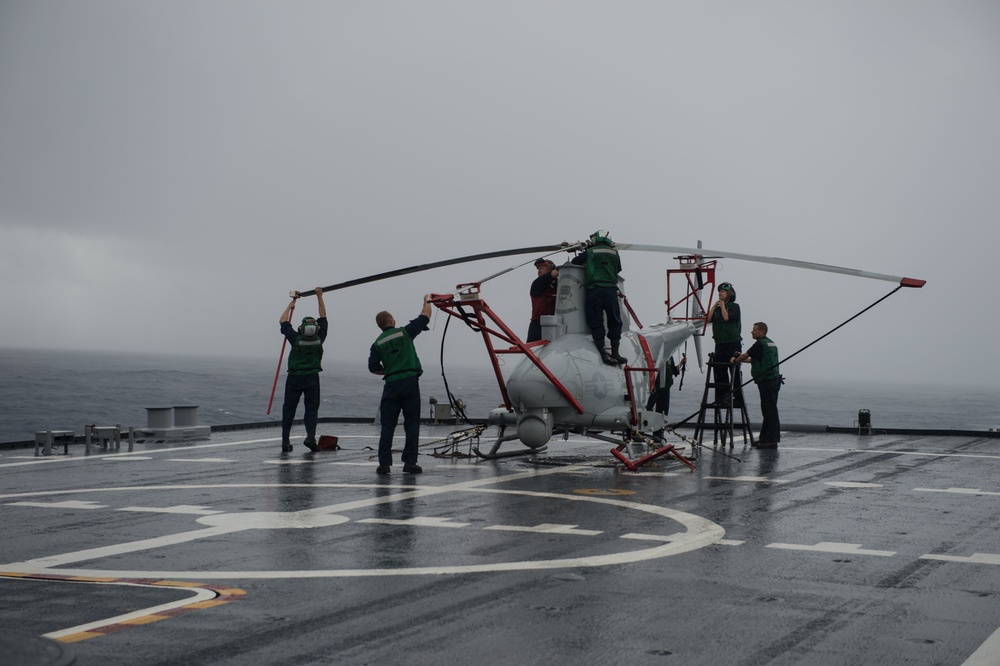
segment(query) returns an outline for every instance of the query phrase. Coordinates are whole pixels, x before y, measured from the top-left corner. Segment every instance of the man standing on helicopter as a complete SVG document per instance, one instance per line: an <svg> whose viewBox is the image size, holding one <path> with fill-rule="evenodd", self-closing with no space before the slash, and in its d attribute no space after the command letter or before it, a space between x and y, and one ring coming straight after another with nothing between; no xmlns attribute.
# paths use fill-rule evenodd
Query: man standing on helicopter
<svg viewBox="0 0 1000 666"><path fill-rule="evenodd" d="M555 314L556 290L558 271L554 262L544 258L539 258L534 264L538 272L538 276L532 283L529 290L532 306L531 317L526 342L530 343L542 339L540 317L544 315L551 315Z"/></svg>
<svg viewBox="0 0 1000 666"><path fill-rule="evenodd" d="M625 364L627 360L619 354L622 325L618 295L618 276L622 268L620 257L607 231L599 230L590 235L585 251L573 258L571 263L585 266L585 312L587 324L591 331L594 342L604 363L611 365ZM611 343L610 355L604 346L605 338L605 315L607 319L607 336Z"/></svg>

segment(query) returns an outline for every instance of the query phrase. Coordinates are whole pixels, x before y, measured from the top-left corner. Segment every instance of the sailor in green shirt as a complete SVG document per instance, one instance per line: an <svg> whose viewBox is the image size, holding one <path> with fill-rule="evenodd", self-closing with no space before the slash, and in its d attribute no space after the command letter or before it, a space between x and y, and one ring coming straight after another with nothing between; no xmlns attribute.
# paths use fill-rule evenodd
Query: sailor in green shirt
<svg viewBox="0 0 1000 666"><path fill-rule="evenodd" d="M378 450L378 467L376 471L379 475L390 474L392 462L392 442L399 415L403 413L405 440L402 456L403 471L409 473L422 473L422 468L417 464L421 401L418 380L423 371L412 340L428 326L431 310L430 294L424 296L423 308L420 314L403 327L397 327L394 317L387 311L378 312L376 322L382 332L370 348L368 367L370 372L383 376L384 384L380 405L380 419L381 431Z"/></svg>
<svg viewBox="0 0 1000 666"><path fill-rule="evenodd" d="M751 334L755 342L748 350L735 358L734 363L751 362L751 375L759 390L762 415L762 421L760 434L756 447L761 448L777 448L780 437L780 420L777 407L778 394L783 381L778 369L779 361L777 345L767 337L768 328L765 322L755 322Z"/></svg>
<svg viewBox="0 0 1000 666"><path fill-rule="evenodd" d="M707 314L707 319L712 325L712 335L715 342L715 348L712 360L713 366L714 380L717 385L715 391L716 404L721 406L729 397L732 378L730 371L732 359L741 352L741 332L740 307L736 302L736 293L731 283L723 282L718 286L718 299L712 306Z"/></svg>
<svg viewBox="0 0 1000 666"><path fill-rule="evenodd" d="M320 318L305 317L296 331L290 323L290 317L299 296L297 291L279 319L281 333L291 346L288 361L282 416L282 452L286 453L292 450L290 435L298 403L301 397L304 404L303 423L307 434L302 444L314 452L319 450L315 435L318 421L318 411L321 399L319 374L322 370L323 344L328 334L328 323L322 288L315 287Z"/></svg>
<svg viewBox="0 0 1000 666"><path fill-rule="evenodd" d="M623 324L619 303L618 276L622 269L620 257L607 231L599 230L590 235L586 249L571 260L572 264L585 266L585 311L586 321L603 362L609 365L619 365L627 363L627 359L619 354ZM606 333L611 346L610 353L604 346ZM605 331L605 317L607 321L607 331Z"/></svg>

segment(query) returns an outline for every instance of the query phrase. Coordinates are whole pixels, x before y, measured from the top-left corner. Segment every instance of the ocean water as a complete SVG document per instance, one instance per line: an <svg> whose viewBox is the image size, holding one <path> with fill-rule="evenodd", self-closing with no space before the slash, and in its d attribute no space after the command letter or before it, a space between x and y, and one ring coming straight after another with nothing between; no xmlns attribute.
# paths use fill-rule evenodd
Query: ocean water
<svg viewBox="0 0 1000 666"><path fill-rule="evenodd" d="M0 349L0 442L33 440L35 431L53 429L82 431L85 424L146 427L146 408L197 404L200 426L279 420L285 372L281 373L270 414L266 413L277 361L257 359ZM860 409L869 409L873 427L987 430L1000 427L1000 388L966 387L947 385L901 385L798 380L792 372L780 394L779 407L783 423L853 427ZM425 359L421 388L427 416L431 416L430 399L447 402L446 382L451 393L465 403L468 417L482 418L502 401L490 368L444 367ZM381 379L368 373L363 358L358 364L324 363L320 416L374 418L382 386ZM670 420L680 420L698 411L704 390L705 377L695 369L686 374L682 388L675 382L671 399ZM752 422L760 417L755 388L750 384L745 391Z"/></svg>

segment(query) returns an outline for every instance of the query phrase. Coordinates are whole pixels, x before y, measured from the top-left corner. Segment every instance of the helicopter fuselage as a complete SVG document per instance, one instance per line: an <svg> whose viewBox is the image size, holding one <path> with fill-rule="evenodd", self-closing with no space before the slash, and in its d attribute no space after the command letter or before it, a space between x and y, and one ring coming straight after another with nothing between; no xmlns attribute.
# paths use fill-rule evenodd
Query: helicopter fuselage
<svg viewBox="0 0 1000 666"><path fill-rule="evenodd" d="M634 331L626 308L621 308L623 324L620 352L627 360L625 367L605 365L593 340L585 315L584 267L564 263L559 269L555 315L542 316L542 337L548 342L536 351L538 359L583 408L582 412L573 406L554 383L529 358L521 361L506 380L507 392L514 412L501 408L490 411L490 423L516 427L518 440L530 448L540 448L550 440L554 431L601 431L622 432L630 430L652 431L663 428L663 414L644 410L653 377L651 370L657 367L698 329L692 322L668 322ZM619 290L623 292L623 281L620 277Z"/></svg>

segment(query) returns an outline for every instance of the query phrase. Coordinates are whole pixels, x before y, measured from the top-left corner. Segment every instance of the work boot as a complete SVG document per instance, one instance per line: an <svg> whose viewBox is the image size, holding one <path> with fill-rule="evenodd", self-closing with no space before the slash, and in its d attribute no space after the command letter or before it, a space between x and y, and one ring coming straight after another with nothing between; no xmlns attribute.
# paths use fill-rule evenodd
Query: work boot
<svg viewBox="0 0 1000 666"><path fill-rule="evenodd" d="M281 449L282 453L292 452L293 447L288 439L283 439L282 442Z"/></svg>
<svg viewBox="0 0 1000 666"><path fill-rule="evenodd" d="M608 365L617 365L617 361L609 354L607 350L603 345L603 339L600 343L594 342L597 348L603 362Z"/></svg>
<svg viewBox="0 0 1000 666"><path fill-rule="evenodd" d="M619 354L620 343L616 341L612 342L610 355L615 361L619 365L623 365L627 363L627 359Z"/></svg>
<svg viewBox="0 0 1000 666"><path fill-rule="evenodd" d="M313 435L309 435L303 440L303 445L314 452L320 451L316 441L315 437Z"/></svg>
<svg viewBox="0 0 1000 666"><path fill-rule="evenodd" d="M405 463L402 470L406 473L417 474L422 473L422 468L418 465L414 463Z"/></svg>

